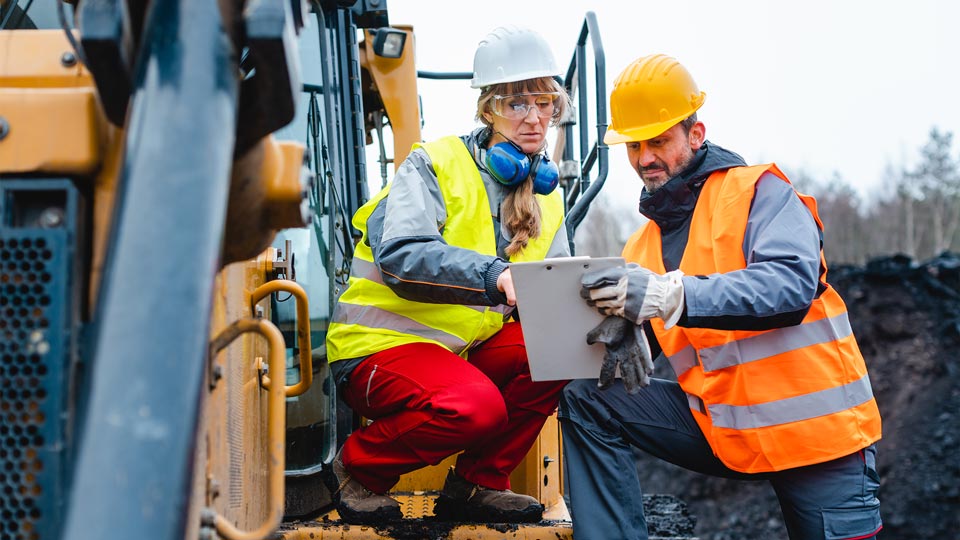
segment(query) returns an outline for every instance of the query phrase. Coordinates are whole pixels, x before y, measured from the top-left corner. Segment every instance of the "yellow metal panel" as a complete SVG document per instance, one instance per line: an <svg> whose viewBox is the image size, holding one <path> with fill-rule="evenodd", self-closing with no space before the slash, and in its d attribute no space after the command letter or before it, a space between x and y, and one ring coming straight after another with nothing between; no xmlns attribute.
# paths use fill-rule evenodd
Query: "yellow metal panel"
<svg viewBox="0 0 960 540"><path fill-rule="evenodd" d="M94 172L100 163L100 146L99 117L95 93L92 87L45 89L0 88L0 115L9 126L9 132L0 142L0 172L43 172L63 174L88 174Z"/></svg>
<svg viewBox="0 0 960 540"><path fill-rule="evenodd" d="M540 435L528 452L524 459L510 477L511 489L516 492L530 495L538 499L548 508L562 498L561 487L560 444L559 425L555 415L549 416ZM447 458L437 465L425 467L402 476L391 491L398 492L411 492L437 490L442 489L449 468L455 465L456 455Z"/></svg>
<svg viewBox="0 0 960 540"><path fill-rule="evenodd" d="M257 369L257 357L266 360L268 351L264 339L254 334L245 334L210 360L211 367L218 366L219 379L213 385L205 387L204 414L198 437L203 447L201 454L205 460L205 466L196 467L197 481L207 485L206 497L193 497L193 503L211 507L237 528L247 530L259 526L267 517L268 484L267 411L267 392L261 387ZM265 282L266 255L258 258L227 265L217 276L211 315L211 338L235 320L251 316L251 292ZM269 319L269 308L263 315ZM265 301L260 305L268 306L270 302Z"/></svg>
<svg viewBox="0 0 960 540"><path fill-rule="evenodd" d="M304 164L305 145L295 141L274 141L271 135L268 139L262 174L266 189L266 198L280 201L288 201L297 205L301 202L303 189L300 179Z"/></svg>
<svg viewBox="0 0 960 540"><path fill-rule="evenodd" d="M396 492L408 492L438 490L442 489L448 470L455 465L457 454L444 459L441 463L435 466L430 466L402 475L397 483L392 490Z"/></svg>
<svg viewBox="0 0 960 540"><path fill-rule="evenodd" d="M559 425L555 415L551 415L547 420L538 438L527 454L524 460L511 475L511 484L513 491L530 495L536 498L549 509L562 501L561 478L561 465L559 453L560 444Z"/></svg>
<svg viewBox="0 0 960 540"><path fill-rule="evenodd" d="M0 87L16 87L27 88L93 86L92 77L77 59L73 64L64 63L64 55L75 55L62 30L6 30L0 33Z"/></svg>
<svg viewBox="0 0 960 540"><path fill-rule="evenodd" d="M295 141L275 141L271 135L265 139L264 148L265 152L263 165L261 171L261 178L264 185L264 200L266 207L266 222L274 229L301 227L307 225L306 192L304 165L305 146Z"/></svg>
<svg viewBox="0 0 960 540"><path fill-rule="evenodd" d="M96 311L96 305L100 283L104 267L110 227L112 219L124 142L124 131L104 122L104 135L102 164L93 182L93 208L92 257L90 267L88 314L91 319Z"/></svg>
<svg viewBox="0 0 960 540"><path fill-rule="evenodd" d="M410 151L413 143L421 141L419 100L417 89L417 78L415 62L415 37L411 26L395 26L394 28L405 31L407 35L401 58L394 59L377 56L373 50L373 35L371 31L365 31L365 38L361 48L361 65L368 69L376 85L390 121L394 142L394 169L398 167Z"/></svg>

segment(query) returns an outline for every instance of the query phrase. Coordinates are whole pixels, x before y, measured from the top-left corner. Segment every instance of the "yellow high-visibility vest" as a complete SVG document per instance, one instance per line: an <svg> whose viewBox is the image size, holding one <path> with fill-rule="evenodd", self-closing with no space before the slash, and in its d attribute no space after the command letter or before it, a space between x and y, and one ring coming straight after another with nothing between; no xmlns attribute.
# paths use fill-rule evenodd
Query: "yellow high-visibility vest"
<svg viewBox="0 0 960 540"><path fill-rule="evenodd" d="M465 357L469 349L491 337L502 328L504 306L481 306L423 303L400 298L382 281L367 240L367 219L389 190L389 185L357 211L351 223L363 233L363 239L356 247L348 286L339 299L327 335L327 356L329 361L362 357L403 344L418 342L434 343ZM485 187L472 155L459 137L451 136L421 145L432 160L448 216L441 235L449 245L470 249L482 254L496 256L496 236ZM563 224L563 200L558 190L548 196L536 195L541 211L541 235L531 239L525 249L509 259L513 262L543 260L548 252L556 233Z"/></svg>

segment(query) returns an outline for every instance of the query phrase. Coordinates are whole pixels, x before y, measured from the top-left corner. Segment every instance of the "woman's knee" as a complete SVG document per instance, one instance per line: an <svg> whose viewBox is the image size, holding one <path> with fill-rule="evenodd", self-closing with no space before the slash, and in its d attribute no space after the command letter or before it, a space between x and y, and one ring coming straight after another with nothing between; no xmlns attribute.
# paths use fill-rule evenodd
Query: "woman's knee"
<svg viewBox="0 0 960 540"><path fill-rule="evenodd" d="M462 437L480 439L503 428L506 424L508 419L507 407L502 396L496 386L489 384L478 385L460 386L446 396L442 403L438 404L454 430Z"/></svg>

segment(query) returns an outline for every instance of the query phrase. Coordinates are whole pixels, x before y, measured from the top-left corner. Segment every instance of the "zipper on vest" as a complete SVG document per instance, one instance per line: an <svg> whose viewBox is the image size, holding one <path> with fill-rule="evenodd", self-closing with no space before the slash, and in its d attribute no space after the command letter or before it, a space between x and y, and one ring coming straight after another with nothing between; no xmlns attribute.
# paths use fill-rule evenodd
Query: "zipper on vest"
<svg viewBox="0 0 960 540"><path fill-rule="evenodd" d="M375 364L369 376L366 388L366 393L365 397L367 406L370 407L370 401L369 397L370 393L370 389L372 385L372 381L375 373L378 367L379 366Z"/></svg>
<svg viewBox="0 0 960 540"><path fill-rule="evenodd" d="M486 340L481 340L477 337L489 327L486 322L487 316L492 312L499 314L500 313L494 311L491 306L484 306L484 310L481 312L481 316L475 329L472 333L472 337L464 340L465 344L458 354L460 356L465 358L468 351L484 342ZM502 329L502 323L501 326L494 335ZM492 335L486 339L492 338Z"/></svg>

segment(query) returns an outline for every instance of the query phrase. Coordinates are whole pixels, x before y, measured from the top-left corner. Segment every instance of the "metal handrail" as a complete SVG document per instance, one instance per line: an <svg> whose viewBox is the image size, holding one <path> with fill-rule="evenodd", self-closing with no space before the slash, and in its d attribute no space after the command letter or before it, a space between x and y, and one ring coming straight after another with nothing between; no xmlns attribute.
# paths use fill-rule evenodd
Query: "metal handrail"
<svg viewBox="0 0 960 540"><path fill-rule="evenodd" d="M573 87L575 77L579 101L580 148L581 180L568 196L567 205L569 209L565 222L572 251L574 232L585 216L590 205L604 184L608 173L608 148L603 142L603 137L607 129L607 113L605 75L605 57L595 13L589 10L586 14L574 54L564 79L564 84L569 92ZM588 152L588 129L586 125L587 115L587 97L584 91L587 85L586 62L586 44L589 36L594 59L596 93L597 139ZM589 180L589 174L594 164L598 165L597 176L593 184Z"/></svg>
<svg viewBox="0 0 960 540"><path fill-rule="evenodd" d="M285 386L276 383L282 379L278 378L266 385L268 391L267 420L268 441L267 445L268 489L265 506L268 510L268 515L262 524L255 529L247 531L241 530L228 521L227 518L210 508L205 509L202 514L202 523L207 526L212 525L216 528L218 534L229 540L262 540L271 536L279 527L282 521L284 512L285 427ZM227 346L243 333L254 332L261 334L268 342L268 368L270 372L280 373L284 372L285 346L282 334L274 324L264 319L246 318L235 321L210 342L210 353L211 357Z"/></svg>
<svg viewBox="0 0 960 540"><path fill-rule="evenodd" d="M443 72L427 71L417 70L417 78L440 80L468 80L473 78L473 72Z"/></svg>
<svg viewBox="0 0 960 540"><path fill-rule="evenodd" d="M300 380L297 384L284 387L286 397L296 397L307 391L312 383L313 370L312 365L312 353L310 321L307 295L304 289L294 281L288 280L272 280L258 287L251 295L251 310L255 310L255 305L264 298L275 292L286 292L292 295L296 300L296 310L297 316L296 327L298 335L299 361L299 368ZM262 384L266 389L270 384L270 377L265 374L262 378Z"/></svg>

